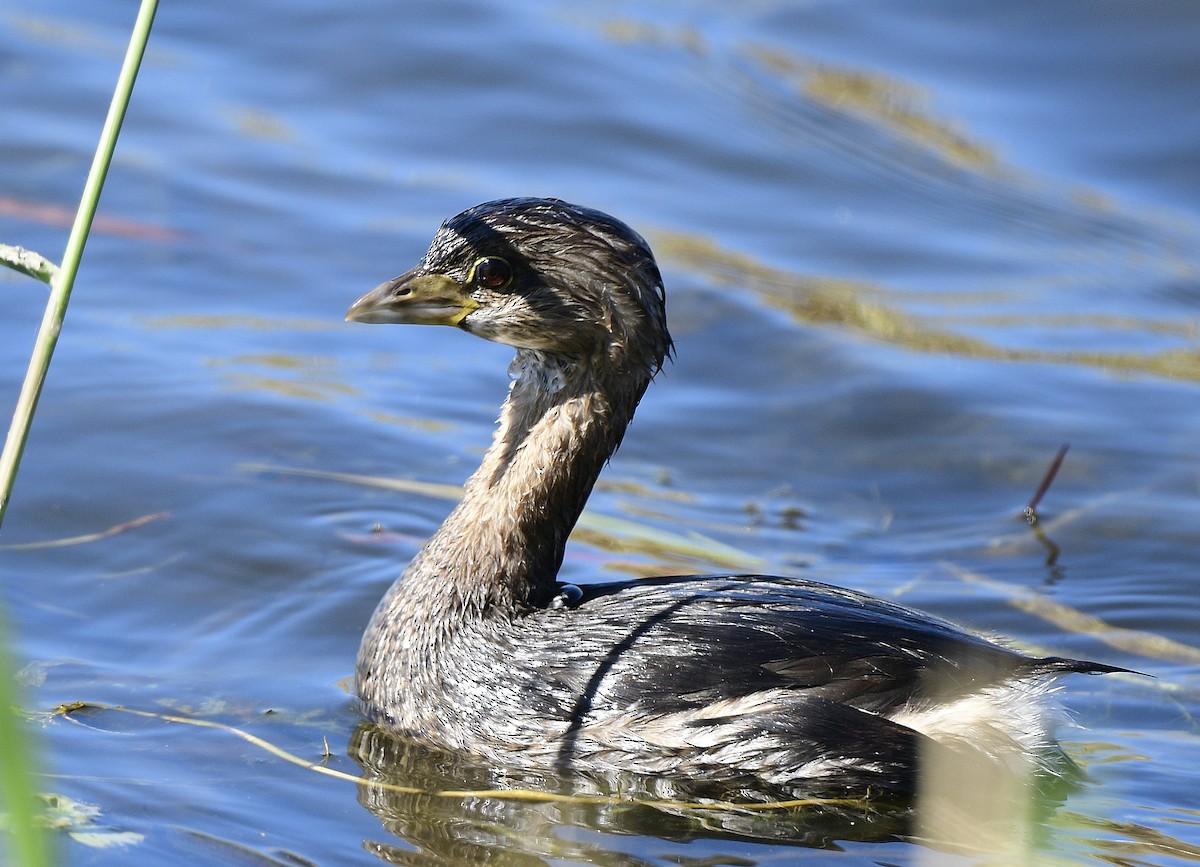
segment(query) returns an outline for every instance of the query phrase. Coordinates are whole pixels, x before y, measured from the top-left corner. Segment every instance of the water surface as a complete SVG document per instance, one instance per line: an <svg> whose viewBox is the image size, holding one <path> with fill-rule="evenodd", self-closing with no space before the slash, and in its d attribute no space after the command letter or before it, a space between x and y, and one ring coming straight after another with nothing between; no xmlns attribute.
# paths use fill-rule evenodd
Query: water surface
<svg viewBox="0 0 1200 867"><path fill-rule="evenodd" d="M655 383L595 497L563 571L569 581L744 568L815 577L902 600L1032 649L1104 660L1155 676L1069 679L1066 748L1088 776L1035 818L1025 845L1045 861L1162 864L1198 861L1197 730L1199 471L1200 11L1189 3L624 3L613 5L479 1L397 4L357 2L162 6L0 543L0 584L31 712L81 700L234 725L316 764L432 792L497 786L496 776L462 758L389 752L362 732L345 688L362 628L379 595L451 507L441 486L461 483L477 461L505 387L508 350L447 329L373 329L340 321L355 296L415 263L439 221L478 201L512 195L554 195L610 211L648 235L663 264L678 358ZM814 828L795 815L748 819L632 805L388 793L297 768L229 732L106 711L37 717L46 792L77 805L59 836L63 863L598 863L785 863L798 858L905 864L957 855L894 839L882 818ZM0 240L59 256L135 12L134 3L11 0L0 7ZM33 280L0 274L0 397L14 399L45 296ZM1061 443L1071 447L1034 532L1019 517Z"/></svg>

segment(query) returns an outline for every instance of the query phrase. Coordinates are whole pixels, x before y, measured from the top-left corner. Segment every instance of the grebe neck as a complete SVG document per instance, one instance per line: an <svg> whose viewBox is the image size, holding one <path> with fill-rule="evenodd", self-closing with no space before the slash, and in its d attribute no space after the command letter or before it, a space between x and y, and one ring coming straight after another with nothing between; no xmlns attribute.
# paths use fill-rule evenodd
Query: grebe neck
<svg viewBox="0 0 1200 867"><path fill-rule="evenodd" d="M603 466L619 444L650 377L643 373L605 382L593 375L595 367L534 350L520 350L509 369L513 380L500 413L495 437L480 466L465 484L463 499L414 559L393 592L417 598L424 616L440 617L452 613L456 619L493 613L514 614L546 605L555 594L555 580L563 558L565 544Z"/></svg>

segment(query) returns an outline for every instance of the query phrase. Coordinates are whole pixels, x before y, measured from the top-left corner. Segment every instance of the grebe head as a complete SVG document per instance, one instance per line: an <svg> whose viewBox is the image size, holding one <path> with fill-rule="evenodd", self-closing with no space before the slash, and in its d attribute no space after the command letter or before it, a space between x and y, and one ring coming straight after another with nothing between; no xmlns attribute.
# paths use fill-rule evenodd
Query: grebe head
<svg viewBox="0 0 1200 867"><path fill-rule="evenodd" d="M352 305L345 318L360 322L452 325L482 337L523 349L557 356L562 360L656 371L673 347L666 325L663 282L649 246L637 232L607 214L554 199L520 198L484 202L444 222L420 263L410 271L375 288Z"/></svg>

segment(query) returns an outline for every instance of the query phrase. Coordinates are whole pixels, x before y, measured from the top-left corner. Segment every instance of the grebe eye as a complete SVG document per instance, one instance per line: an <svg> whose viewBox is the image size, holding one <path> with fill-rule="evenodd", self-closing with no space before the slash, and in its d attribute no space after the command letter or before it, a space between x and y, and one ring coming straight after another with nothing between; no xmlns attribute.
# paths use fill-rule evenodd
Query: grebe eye
<svg viewBox="0 0 1200 867"><path fill-rule="evenodd" d="M502 258L496 257L485 257L476 261L473 267L473 280L479 287L494 290L499 290L508 284L512 278L512 269L508 262Z"/></svg>

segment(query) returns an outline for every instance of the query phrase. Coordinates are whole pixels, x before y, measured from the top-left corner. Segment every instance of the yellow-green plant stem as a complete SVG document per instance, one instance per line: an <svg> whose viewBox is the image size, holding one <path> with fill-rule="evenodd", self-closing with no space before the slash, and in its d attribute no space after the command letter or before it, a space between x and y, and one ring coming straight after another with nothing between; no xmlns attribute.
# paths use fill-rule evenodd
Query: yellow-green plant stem
<svg viewBox="0 0 1200 867"><path fill-rule="evenodd" d="M60 331L73 285L137 74L144 52L157 6L157 0L143 0L120 72L115 90L61 263L51 282L51 292L0 459L0 525L3 521L28 433L49 365Z"/></svg>
<svg viewBox="0 0 1200 867"><path fill-rule="evenodd" d="M80 203L67 242L61 265L56 268L38 255L6 246L3 263L50 283L51 292L0 458L0 525L5 515L27 437L62 324L73 285L146 45L157 8L157 0L142 0L93 161L89 170ZM8 812L7 861L23 867L48 867L52 862L46 831L38 820L35 802L35 770L30 741L20 719L12 661L8 655L9 635L0 610L0 809Z"/></svg>
<svg viewBox="0 0 1200 867"><path fill-rule="evenodd" d="M29 750L29 739L25 736L18 707L12 661L7 652L7 632L4 612L0 610L0 753L0 806L7 815L9 863L26 867L45 867L51 863L45 832L38 821L32 757ZM0 861L4 850L0 847Z"/></svg>
<svg viewBox="0 0 1200 867"><path fill-rule="evenodd" d="M45 259L37 253L23 248L0 243L0 263L20 272L46 283L50 285L58 271L57 266Z"/></svg>

